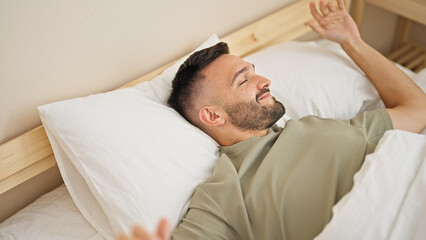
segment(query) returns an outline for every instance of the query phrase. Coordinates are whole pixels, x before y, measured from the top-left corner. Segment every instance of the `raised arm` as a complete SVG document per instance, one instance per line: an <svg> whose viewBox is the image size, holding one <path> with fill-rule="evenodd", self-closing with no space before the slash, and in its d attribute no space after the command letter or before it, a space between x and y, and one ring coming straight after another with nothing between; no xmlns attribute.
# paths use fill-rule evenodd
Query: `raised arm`
<svg viewBox="0 0 426 240"><path fill-rule="evenodd" d="M337 7L330 3L326 5L323 0L319 3L319 12L312 1L310 5L311 12L317 23L313 22L306 23L322 37L330 40L339 43L345 51L364 72L373 84L377 90L386 107L386 109L390 116L395 129L400 129L413 132L419 132L426 127L426 94L405 74L391 62L378 52L363 41L355 23L345 8L342 0L337 0Z"/></svg>

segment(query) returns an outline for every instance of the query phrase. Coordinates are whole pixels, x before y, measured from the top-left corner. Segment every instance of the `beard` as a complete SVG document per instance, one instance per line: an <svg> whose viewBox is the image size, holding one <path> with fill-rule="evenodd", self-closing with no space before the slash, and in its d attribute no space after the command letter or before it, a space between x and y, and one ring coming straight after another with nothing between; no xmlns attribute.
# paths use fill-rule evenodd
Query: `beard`
<svg viewBox="0 0 426 240"><path fill-rule="evenodd" d="M285 113L285 108L282 103L273 98L274 102L269 105L260 105L258 101L258 97L262 94L258 94L256 98L256 102L240 102L227 106L225 109L229 117L230 122L236 127L245 130L262 130L267 129L273 126Z"/></svg>

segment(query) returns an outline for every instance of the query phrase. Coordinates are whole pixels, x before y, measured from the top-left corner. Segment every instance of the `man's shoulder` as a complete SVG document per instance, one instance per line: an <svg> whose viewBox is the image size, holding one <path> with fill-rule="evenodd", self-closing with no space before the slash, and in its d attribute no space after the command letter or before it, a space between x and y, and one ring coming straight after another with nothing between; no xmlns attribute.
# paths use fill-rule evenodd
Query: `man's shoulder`
<svg viewBox="0 0 426 240"><path fill-rule="evenodd" d="M287 132L293 132L295 136L300 136L304 133L313 132L323 132L343 134L349 134L355 132L361 131L370 143L376 144L377 140L388 130L393 129L391 118L385 109L382 108L369 111L365 111L358 115L350 119L346 119L326 118L310 115L297 120L291 120L287 121L284 131Z"/></svg>
<svg viewBox="0 0 426 240"><path fill-rule="evenodd" d="M348 123L348 121L360 120L368 122L370 120L375 119L379 119L383 121L391 127L391 123L392 123L389 115L385 108L380 108L378 109L364 111L357 115L347 119L335 117L322 117L314 115L308 115L303 117L299 119L289 119L286 123L292 122L295 123L299 122L302 123L308 123L323 122L323 121L331 123L336 122L341 122Z"/></svg>

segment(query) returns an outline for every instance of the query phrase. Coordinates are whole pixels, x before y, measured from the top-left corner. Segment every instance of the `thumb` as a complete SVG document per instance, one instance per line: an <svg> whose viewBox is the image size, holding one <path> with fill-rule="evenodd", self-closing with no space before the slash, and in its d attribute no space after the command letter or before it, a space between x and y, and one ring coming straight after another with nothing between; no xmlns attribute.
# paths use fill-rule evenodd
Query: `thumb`
<svg viewBox="0 0 426 240"><path fill-rule="evenodd" d="M157 230L157 234L160 238L162 240L166 240L170 239L170 232L171 234L170 228L170 224L167 218L162 218L159 223L158 226Z"/></svg>

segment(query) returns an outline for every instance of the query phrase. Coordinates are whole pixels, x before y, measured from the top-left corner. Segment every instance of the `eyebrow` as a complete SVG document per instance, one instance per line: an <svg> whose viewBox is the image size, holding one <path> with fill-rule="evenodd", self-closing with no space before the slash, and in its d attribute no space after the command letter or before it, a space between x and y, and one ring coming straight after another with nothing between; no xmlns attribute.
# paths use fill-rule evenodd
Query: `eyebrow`
<svg viewBox="0 0 426 240"><path fill-rule="evenodd" d="M246 65L245 67L244 67L234 74L234 76L232 80L231 85L235 85L234 84L236 80L239 76L240 75L245 72L249 70L248 69ZM252 65L253 69L255 69L255 65L253 63Z"/></svg>

